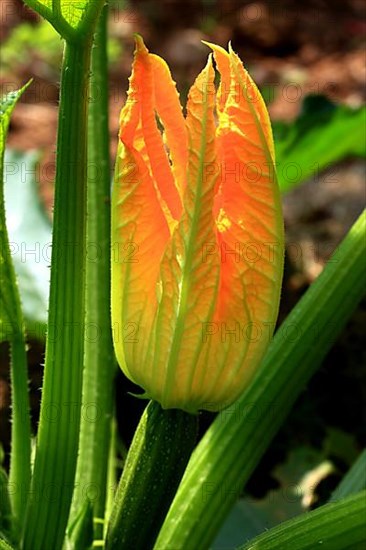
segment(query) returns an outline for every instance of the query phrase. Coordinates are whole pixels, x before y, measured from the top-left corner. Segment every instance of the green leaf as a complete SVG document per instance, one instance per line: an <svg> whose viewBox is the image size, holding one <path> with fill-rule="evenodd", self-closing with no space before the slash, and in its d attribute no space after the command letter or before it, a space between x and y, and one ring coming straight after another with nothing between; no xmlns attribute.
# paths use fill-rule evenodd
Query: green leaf
<svg viewBox="0 0 366 550"><path fill-rule="evenodd" d="M85 35L91 35L98 16L105 0L24 0L29 6L50 22L63 38L67 40L71 40L75 38L80 39Z"/></svg>
<svg viewBox="0 0 366 550"><path fill-rule="evenodd" d="M309 96L305 99L302 114L292 123L274 122L273 127L276 155L277 174L280 187L282 192L287 192L309 178L318 176L322 170L348 156L358 156L365 157L366 153L365 147L366 107L354 109L344 105L335 105L322 96Z"/></svg>
<svg viewBox="0 0 366 550"><path fill-rule="evenodd" d="M14 550L13 547L8 544L4 539L0 538L0 550Z"/></svg>
<svg viewBox="0 0 366 550"><path fill-rule="evenodd" d="M349 495L354 494L359 491L366 489L366 448L359 456L353 465L344 477L332 494L330 500L328 501L332 502Z"/></svg>
<svg viewBox="0 0 366 550"><path fill-rule="evenodd" d="M1 536L6 536L12 539L12 515L11 506L8 488L8 479L4 470L0 465L0 497L1 495L0 504L0 532Z"/></svg>
<svg viewBox="0 0 366 550"><path fill-rule="evenodd" d="M36 177L39 155L33 151L25 153L7 150L5 157L5 202L11 254L18 280L24 315L29 335L40 339L44 339L47 317L51 254L52 232L52 225L39 198L38 194Z"/></svg>
<svg viewBox="0 0 366 550"><path fill-rule="evenodd" d="M12 422L10 468L10 483L14 489L11 495L12 513L19 527L24 518L31 475L30 462L30 426L27 363L24 330L24 323L14 269L10 254L8 233L6 224L3 181L4 177L4 161L5 143L11 114L18 100L27 86L8 94L0 100L0 246L0 342L5 340L11 343L11 365L10 374L11 382Z"/></svg>
<svg viewBox="0 0 366 550"><path fill-rule="evenodd" d="M9 246L6 222L5 220L4 189L4 165L5 143L11 115L18 100L27 86L8 94L0 99L0 203L0 306L0 342L9 340L10 336L19 331L19 321L16 309L14 306L14 293L16 293L16 288L11 261L11 256L9 252Z"/></svg>
<svg viewBox="0 0 366 550"><path fill-rule="evenodd" d="M357 494L334 503L328 504L308 513L286 522L270 530L243 546L240 550L281 550L285 549L298 550L313 550L318 547L327 550L342 550L349 549L357 550L365 547L366 541L366 490Z"/></svg>
<svg viewBox="0 0 366 550"><path fill-rule="evenodd" d="M10 92L6 96L1 97L0 102L0 151L2 155L5 147L5 142L10 121L10 118L13 111L17 102L29 84L29 83L20 89Z"/></svg>

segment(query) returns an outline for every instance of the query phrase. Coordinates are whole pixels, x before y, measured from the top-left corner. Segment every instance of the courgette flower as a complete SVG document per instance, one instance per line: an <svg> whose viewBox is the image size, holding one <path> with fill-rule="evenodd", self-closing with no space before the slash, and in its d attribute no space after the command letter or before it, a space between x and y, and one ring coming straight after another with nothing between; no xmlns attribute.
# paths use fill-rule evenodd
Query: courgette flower
<svg viewBox="0 0 366 550"><path fill-rule="evenodd" d="M112 199L112 316L114 344L118 362L126 376L144 389L146 397L156 400L165 408L179 408L193 413L201 409L217 411L233 403L252 379L270 341L277 316L283 268L283 221L274 165L274 148L269 117L261 95L235 52L210 44L221 82L216 90L212 54L190 90L184 117L175 85L166 62L158 56L150 53L138 35L127 101L121 112L119 142Z"/></svg>

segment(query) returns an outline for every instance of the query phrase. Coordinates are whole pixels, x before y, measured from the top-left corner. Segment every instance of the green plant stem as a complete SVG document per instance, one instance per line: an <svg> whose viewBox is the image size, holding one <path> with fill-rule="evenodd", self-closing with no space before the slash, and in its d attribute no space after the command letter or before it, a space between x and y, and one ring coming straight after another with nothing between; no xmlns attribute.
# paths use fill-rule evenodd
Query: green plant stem
<svg viewBox="0 0 366 550"><path fill-rule="evenodd" d="M333 502L340 499L345 497L356 493L362 490L366 489L366 448L360 455L350 469L346 474L342 480L333 492L328 502Z"/></svg>
<svg viewBox="0 0 366 550"><path fill-rule="evenodd" d="M191 550L208 548L219 528L252 472L306 383L314 373L363 295L366 266L365 241L366 217L364 212L351 229L334 256L328 263L322 273L289 315L277 333L253 382L235 404L219 414L197 447L193 455L157 540L155 548L161 550L168 548Z"/></svg>
<svg viewBox="0 0 366 550"><path fill-rule="evenodd" d="M11 343L11 368L12 416L11 451L10 469L9 476L9 486L12 488L10 492L12 507L12 512L15 518L19 530L24 519L31 478L31 468L30 464L31 450L31 435L29 409L27 361L26 346L22 327L19 332L13 336ZM21 315L20 306L18 315Z"/></svg>
<svg viewBox="0 0 366 550"><path fill-rule="evenodd" d="M117 424L115 416L112 421L109 453L108 460L108 466L107 489L105 511L105 519L103 527L103 533L102 538L106 538L109 520L112 512L114 500L114 495L115 489L117 485L117 451L116 447L117 429Z"/></svg>
<svg viewBox="0 0 366 550"><path fill-rule="evenodd" d="M51 23L57 32L63 37L67 39L71 39L75 34L75 30L66 22L61 13L60 6L54 6L54 3L52 3L52 10L48 7L42 2L38 0L24 0L24 2L40 15Z"/></svg>
<svg viewBox="0 0 366 550"><path fill-rule="evenodd" d="M151 401L145 409L133 439L118 487L106 537L106 550L148 550L152 547L182 476L196 441L197 431L197 417L177 409L164 410L157 402Z"/></svg>
<svg viewBox="0 0 366 550"><path fill-rule="evenodd" d="M87 253L86 276L86 321L83 393L79 451L73 507L71 511L77 515L78 507L83 506L86 498L90 497L94 517L104 519L107 484L108 462L106 458L106 450L110 447L111 426L113 411L113 382L115 367L110 317L110 173L108 113L108 66L106 40L107 34L107 6L105 6L98 22L92 53L92 72L90 86L91 102L89 108L88 149L87 248L90 252L90 259ZM97 523L95 529L95 537L101 539L103 534L103 524Z"/></svg>
<svg viewBox="0 0 366 550"><path fill-rule="evenodd" d="M24 321L14 267L11 259L6 221L4 197L4 165L5 143L11 114L18 100L29 84L9 95L1 100L0 144L0 244L1 284L0 295L1 317L5 316L8 327L10 338L4 338L10 341L11 351L11 366L10 370L12 415L11 436L11 446L9 484L12 513L15 519L14 532L18 533L24 517L31 476L31 434L29 408L27 357L26 352ZM0 334L0 342L4 335ZM0 327L4 329L2 321Z"/></svg>
<svg viewBox="0 0 366 550"><path fill-rule="evenodd" d="M314 511L308 512L281 524L260 535L242 547L241 550L281 550L285 549L298 550L313 550L318 547L327 550L341 550L350 549L357 550L366 547L366 490L343 499L335 503L324 505Z"/></svg>
<svg viewBox="0 0 366 550"><path fill-rule="evenodd" d="M14 540L14 536L16 529L13 521L12 508L9 493L8 478L5 472L0 465L0 497L1 495L0 504L0 530L1 536L7 536L10 540Z"/></svg>
<svg viewBox="0 0 366 550"><path fill-rule="evenodd" d="M62 69L58 135L51 279L47 341L42 400L36 453L23 546L25 550L58 549L62 547L74 483L78 444L81 407L85 300L85 247L86 209L87 129L88 87L91 47L91 39L73 43L66 43Z"/></svg>
<svg viewBox="0 0 366 550"><path fill-rule="evenodd" d="M74 41L79 43L82 39L88 39L102 8L104 4L104 0L81 0L78 2L71 0L52 0L51 6L47 5L44 1L34 0L24 0L31 8L51 23L54 28L64 39L70 43ZM82 16L80 20L76 22L74 18L79 19L80 10L82 10Z"/></svg>

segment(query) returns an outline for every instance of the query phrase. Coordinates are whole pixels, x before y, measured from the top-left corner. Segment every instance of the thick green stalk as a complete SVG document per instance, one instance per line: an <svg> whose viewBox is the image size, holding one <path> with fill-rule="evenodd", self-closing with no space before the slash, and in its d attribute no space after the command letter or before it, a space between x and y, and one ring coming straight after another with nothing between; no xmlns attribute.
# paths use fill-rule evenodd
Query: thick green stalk
<svg viewBox="0 0 366 550"><path fill-rule="evenodd" d="M110 445L111 425L113 410L113 380L115 369L110 317L110 175L108 112L108 94L107 25L107 6L105 6L97 26L92 53L92 72L90 86L91 102L89 108L88 151L88 195L86 287L86 319L83 391L79 452L76 479L76 487L72 511L75 515L79 507L84 505L85 499L90 498L94 517L104 519L108 468L107 451ZM103 534L103 524L97 523L95 527L95 537L101 539Z"/></svg>
<svg viewBox="0 0 366 550"><path fill-rule="evenodd" d="M146 408L135 433L118 487L108 529L105 548L109 550L147 550L151 549L173 498L195 444L197 433L197 417L176 409L164 410L157 402L151 401Z"/></svg>
<svg viewBox="0 0 366 550"><path fill-rule="evenodd" d="M366 266L365 239L366 218L365 211L356 222L323 272L289 315L277 333L253 382L235 404L219 414L197 447L193 455L157 540L155 548L161 550L169 548L191 550L208 548L234 502L304 386L317 368L363 295Z"/></svg>
<svg viewBox="0 0 366 550"><path fill-rule="evenodd" d="M24 550L58 550L62 546L72 496L77 456L81 406L85 307L85 245L86 211L87 128L88 87L91 47L91 39L72 43L66 43L62 70L58 134L51 278L47 343L41 410L33 477L24 537Z"/></svg>
<svg viewBox="0 0 366 550"><path fill-rule="evenodd" d="M282 550L286 549L297 550L313 550L318 547L327 550L357 550L366 547L366 490L333 503L325 505L311 512L303 514L279 525L260 535L242 547L241 550Z"/></svg>

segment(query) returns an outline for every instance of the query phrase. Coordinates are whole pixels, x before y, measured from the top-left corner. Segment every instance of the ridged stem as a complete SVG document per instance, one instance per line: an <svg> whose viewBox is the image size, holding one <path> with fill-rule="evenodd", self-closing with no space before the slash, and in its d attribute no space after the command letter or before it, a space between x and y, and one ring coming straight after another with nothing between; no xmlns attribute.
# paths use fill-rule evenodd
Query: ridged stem
<svg viewBox="0 0 366 550"><path fill-rule="evenodd" d="M52 253L52 262L46 354L42 398L34 470L24 536L24 550L59 550L62 546L73 491L78 445L81 407L85 309L85 242L86 218L87 126L88 87L91 47L91 39L66 44L62 69L58 135Z"/></svg>
<svg viewBox="0 0 366 550"><path fill-rule="evenodd" d="M117 490L106 539L106 550L147 550L151 549L173 498L195 444L197 433L197 417L177 409L163 410L157 402L151 401L145 410L136 431Z"/></svg>
<svg viewBox="0 0 366 550"><path fill-rule="evenodd" d="M88 140L87 246L86 285L85 351L82 408L79 451L74 497L71 518L75 515L88 497L91 501L94 518L104 519L108 469L107 450L110 444L111 426L113 410L113 379L115 372L115 367L110 318L110 177L108 110L108 66L106 37L108 7L105 5L97 25L92 52L92 71L90 85L90 94ZM100 521L95 524L94 537L101 539L103 534L103 525Z"/></svg>

